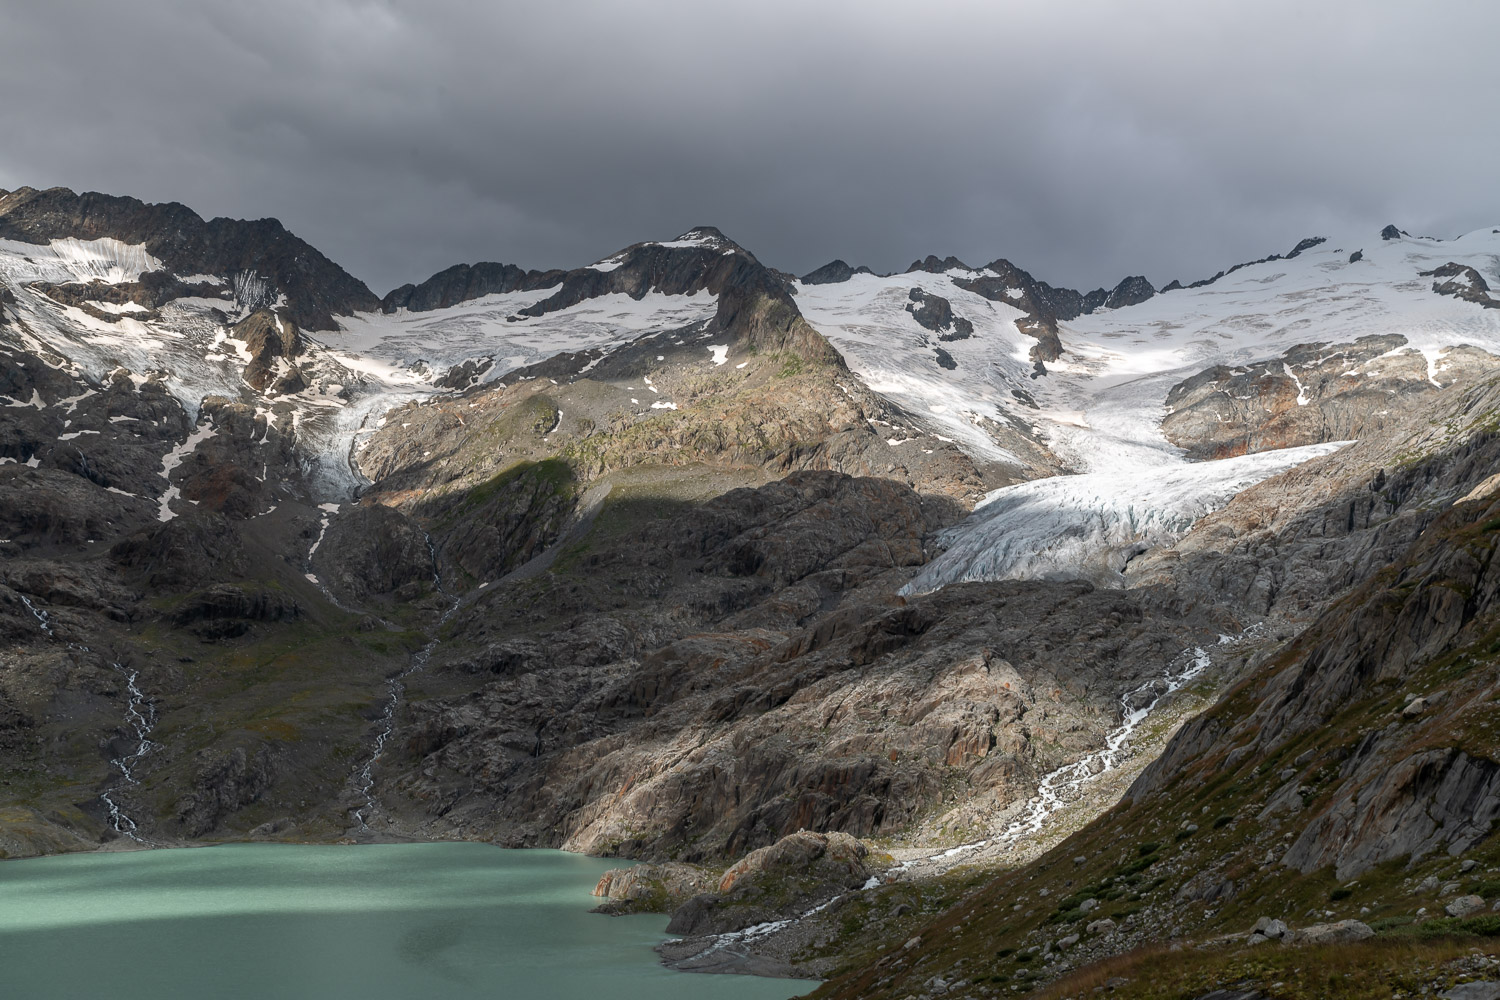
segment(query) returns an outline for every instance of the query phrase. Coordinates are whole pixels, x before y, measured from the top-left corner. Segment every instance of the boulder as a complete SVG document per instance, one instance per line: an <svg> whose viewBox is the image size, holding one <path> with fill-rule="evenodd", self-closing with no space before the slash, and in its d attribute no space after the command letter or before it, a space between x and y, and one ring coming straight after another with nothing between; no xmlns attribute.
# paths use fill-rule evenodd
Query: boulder
<svg viewBox="0 0 1500 1000"><path fill-rule="evenodd" d="M1348 919L1335 922L1310 925L1295 932L1291 938L1295 943L1312 945L1342 943L1364 940L1373 936L1374 932L1367 924L1357 920Z"/></svg>
<svg viewBox="0 0 1500 1000"><path fill-rule="evenodd" d="M1437 995L1445 1000L1500 1000L1500 983L1492 982L1470 982L1456 985Z"/></svg>
<svg viewBox="0 0 1500 1000"><path fill-rule="evenodd" d="M1283 939L1288 933L1288 926L1281 920L1262 916L1258 919L1252 930L1252 934L1258 934L1267 939Z"/></svg>
<svg viewBox="0 0 1500 1000"><path fill-rule="evenodd" d="M1485 900L1481 896L1471 894L1458 897L1445 906L1445 911L1450 917L1459 918L1464 918L1483 911L1486 907Z"/></svg>

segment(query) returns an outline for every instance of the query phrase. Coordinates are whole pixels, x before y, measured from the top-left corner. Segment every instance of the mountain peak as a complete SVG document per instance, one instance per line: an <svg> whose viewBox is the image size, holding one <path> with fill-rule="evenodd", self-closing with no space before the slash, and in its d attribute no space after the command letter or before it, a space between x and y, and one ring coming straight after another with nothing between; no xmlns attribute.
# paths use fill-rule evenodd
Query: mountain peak
<svg viewBox="0 0 1500 1000"><path fill-rule="evenodd" d="M376 308L379 301L365 285L272 218L249 221L221 218L206 221L188 206L175 202L152 204L133 198L57 187L41 190L23 186L0 197L0 237L41 244L70 237L82 239L114 238L128 244L141 245L174 274L213 274L232 281L238 276L253 276L256 282L285 295L290 316L301 328L313 330L335 329L334 315Z"/></svg>

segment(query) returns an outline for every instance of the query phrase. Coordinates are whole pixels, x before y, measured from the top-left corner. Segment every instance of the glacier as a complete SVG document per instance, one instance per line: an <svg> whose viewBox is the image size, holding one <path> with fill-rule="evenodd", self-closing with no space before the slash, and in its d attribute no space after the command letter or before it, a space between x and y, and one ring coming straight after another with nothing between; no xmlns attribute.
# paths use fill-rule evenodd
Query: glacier
<svg viewBox="0 0 1500 1000"><path fill-rule="evenodd" d="M1218 461L1050 477L992 491L968 518L938 536L946 551L927 564L901 592L908 595L930 592L950 583L1015 579L1086 579L1103 586L1123 586L1122 571L1131 558L1153 548L1170 545L1185 535L1198 519L1223 507L1240 491L1309 460L1331 453L1351 442L1335 442L1258 453Z"/></svg>

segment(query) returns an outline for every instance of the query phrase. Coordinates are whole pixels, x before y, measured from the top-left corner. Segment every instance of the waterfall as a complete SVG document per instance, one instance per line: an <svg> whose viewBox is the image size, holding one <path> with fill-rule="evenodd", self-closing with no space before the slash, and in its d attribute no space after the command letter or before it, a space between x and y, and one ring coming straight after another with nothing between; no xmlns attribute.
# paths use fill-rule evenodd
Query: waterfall
<svg viewBox="0 0 1500 1000"><path fill-rule="evenodd" d="M432 654L442 640L434 638L412 655L406 668L387 679L385 704L376 724L372 753L356 773L359 792L366 802L353 815L361 831L369 831L368 820L379 810L374 791L375 781L374 768L383 755L384 749L394 733L396 722L395 716L404 695L406 679L426 669ZM441 575L435 543L429 534L424 533L433 567L433 582L437 591L446 595ZM450 605L437 621L435 629L440 629L458 609L462 601L462 597L450 595Z"/></svg>
<svg viewBox="0 0 1500 1000"><path fill-rule="evenodd" d="M113 794L126 786L140 785L134 771L136 765L157 746L149 738L156 721L156 710L137 685L138 671L128 669L115 662L112 667L125 678L128 695L126 723L134 732L136 743L134 750L117 758L111 758L111 764L120 771L121 782L99 794L100 799L107 808L109 821L115 831L143 845L149 843L139 833L137 823L125 813Z"/></svg>

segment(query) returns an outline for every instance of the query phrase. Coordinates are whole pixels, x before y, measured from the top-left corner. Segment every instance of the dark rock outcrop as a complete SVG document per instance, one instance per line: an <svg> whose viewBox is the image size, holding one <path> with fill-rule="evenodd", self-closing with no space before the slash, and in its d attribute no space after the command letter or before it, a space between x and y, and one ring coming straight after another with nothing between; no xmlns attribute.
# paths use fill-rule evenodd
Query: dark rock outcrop
<svg viewBox="0 0 1500 1000"><path fill-rule="evenodd" d="M942 804L944 783L961 774L971 791L1004 802L1029 795L1032 781L1082 733L1113 718L1112 690L1177 652L1195 626L1171 625L1167 633L1111 623L1140 622L1144 607L1131 595L1074 584L962 584L905 604L891 604L889 586L926 560L924 542L949 515L889 481L800 472L764 488L734 490L706 504L576 550L563 570L486 590L434 666L455 693L424 703L414 724L402 784L425 830L486 830L504 844L560 844L592 852L692 862L740 855L803 829L867 836L905 828ZM691 739L669 750L649 734L688 733ZM947 823L972 823L980 813L956 807ZM1035 735L1043 717L1056 740Z"/></svg>
<svg viewBox="0 0 1500 1000"><path fill-rule="evenodd" d="M281 591L272 588L227 584L217 584L190 595L179 604L170 616L174 626L182 627L205 621L214 621L224 619L245 619L255 621L288 621L296 619L301 613L301 608L293 598Z"/></svg>
<svg viewBox="0 0 1500 1000"><path fill-rule="evenodd" d="M951 255L940 259L934 255L929 254L926 258L915 261L906 269L906 273L922 272L941 274L954 269L967 271L972 270L962 261Z"/></svg>
<svg viewBox="0 0 1500 1000"><path fill-rule="evenodd" d="M1115 309L1139 304L1155 296L1155 289L1144 276L1131 276L1122 279L1109 294L1103 305L1107 308Z"/></svg>
<svg viewBox="0 0 1500 1000"><path fill-rule="evenodd" d="M946 298L928 293L919 288L912 288L909 293L906 309L921 326L938 334L938 340L951 341L966 339L973 335L973 324L969 320L954 314L950 302Z"/></svg>
<svg viewBox="0 0 1500 1000"><path fill-rule="evenodd" d="M399 591L415 596L434 580L436 566L426 533L410 518L391 508L376 504L363 504L344 508L329 522L326 533L312 560L312 569L322 582L335 592L357 602L375 596L391 595Z"/></svg>
<svg viewBox="0 0 1500 1000"><path fill-rule="evenodd" d="M1306 250L1311 249L1326 242L1326 238L1322 237L1310 237L1299 241L1291 251L1286 254L1286 259L1291 259L1296 257Z"/></svg>
<svg viewBox="0 0 1500 1000"><path fill-rule="evenodd" d="M543 289L558 284L568 272L556 270L542 272L524 270L514 265L491 262L480 262L473 264L458 264L437 273L419 284L405 284L389 292L380 302L381 311L389 314L401 308L413 311L432 311L492 294L501 294L521 290Z"/></svg>
<svg viewBox="0 0 1500 1000"><path fill-rule="evenodd" d="M224 753L213 755L196 773L192 789L177 802L175 819L184 837L200 837L213 831L230 815L256 802L273 785L279 770L278 762L272 751L263 744L249 746L236 746Z"/></svg>
<svg viewBox="0 0 1500 1000"><path fill-rule="evenodd" d="M1490 834L1500 813L1500 764L1450 748L1419 751L1393 764L1384 755L1372 753L1373 740L1362 755L1345 765L1346 788L1335 802L1304 828L1281 862L1306 874L1331 865L1340 881L1359 877L1371 868L1391 859L1408 858L1415 862L1438 850L1459 856Z"/></svg>
<svg viewBox="0 0 1500 1000"><path fill-rule="evenodd" d="M248 566L248 558L238 528L221 514L195 509L164 523L157 523L117 542L109 551L109 559L133 578L154 589L191 590L243 574Z"/></svg>
<svg viewBox="0 0 1500 1000"><path fill-rule="evenodd" d="M1500 301L1490 296L1490 287L1478 270L1470 266L1449 262L1433 270L1419 272L1419 276L1437 278L1432 287L1433 292L1458 298L1478 304L1485 308L1500 308Z"/></svg>
<svg viewBox="0 0 1500 1000"><path fill-rule="evenodd" d="M1022 310L1027 315L1015 321L1017 328L1039 341L1030 353L1034 361L1054 361L1061 356L1062 350L1057 330L1058 321L1074 318L1083 311L1083 298L1074 290L1054 287L1035 279L1027 272L1003 258L988 263L976 277L956 277L953 282L961 288Z"/></svg>
<svg viewBox="0 0 1500 1000"><path fill-rule="evenodd" d="M868 274L873 273L870 268L863 266L853 267L841 259L836 259L802 276L801 283L810 285L840 283L847 281L856 274Z"/></svg>
<svg viewBox="0 0 1500 1000"><path fill-rule="evenodd" d="M624 294L638 300L650 292L673 295L707 292L719 300L712 328L728 337L736 346L767 352L786 350L817 363L842 365L842 359L827 341L803 320L792 295L790 283L713 227L696 227L669 244L653 243L634 244L613 257L609 269L583 268L563 273L555 283L557 290L543 300L520 310L516 320L542 316L605 294Z"/></svg>
<svg viewBox="0 0 1500 1000"><path fill-rule="evenodd" d="M244 372L245 381L255 390L269 395L299 391L306 386L299 373L283 362L290 362L302 352L303 345L295 323L283 320L270 310L261 309L230 327L229 337L245 342L250 358Z"/></svg>

